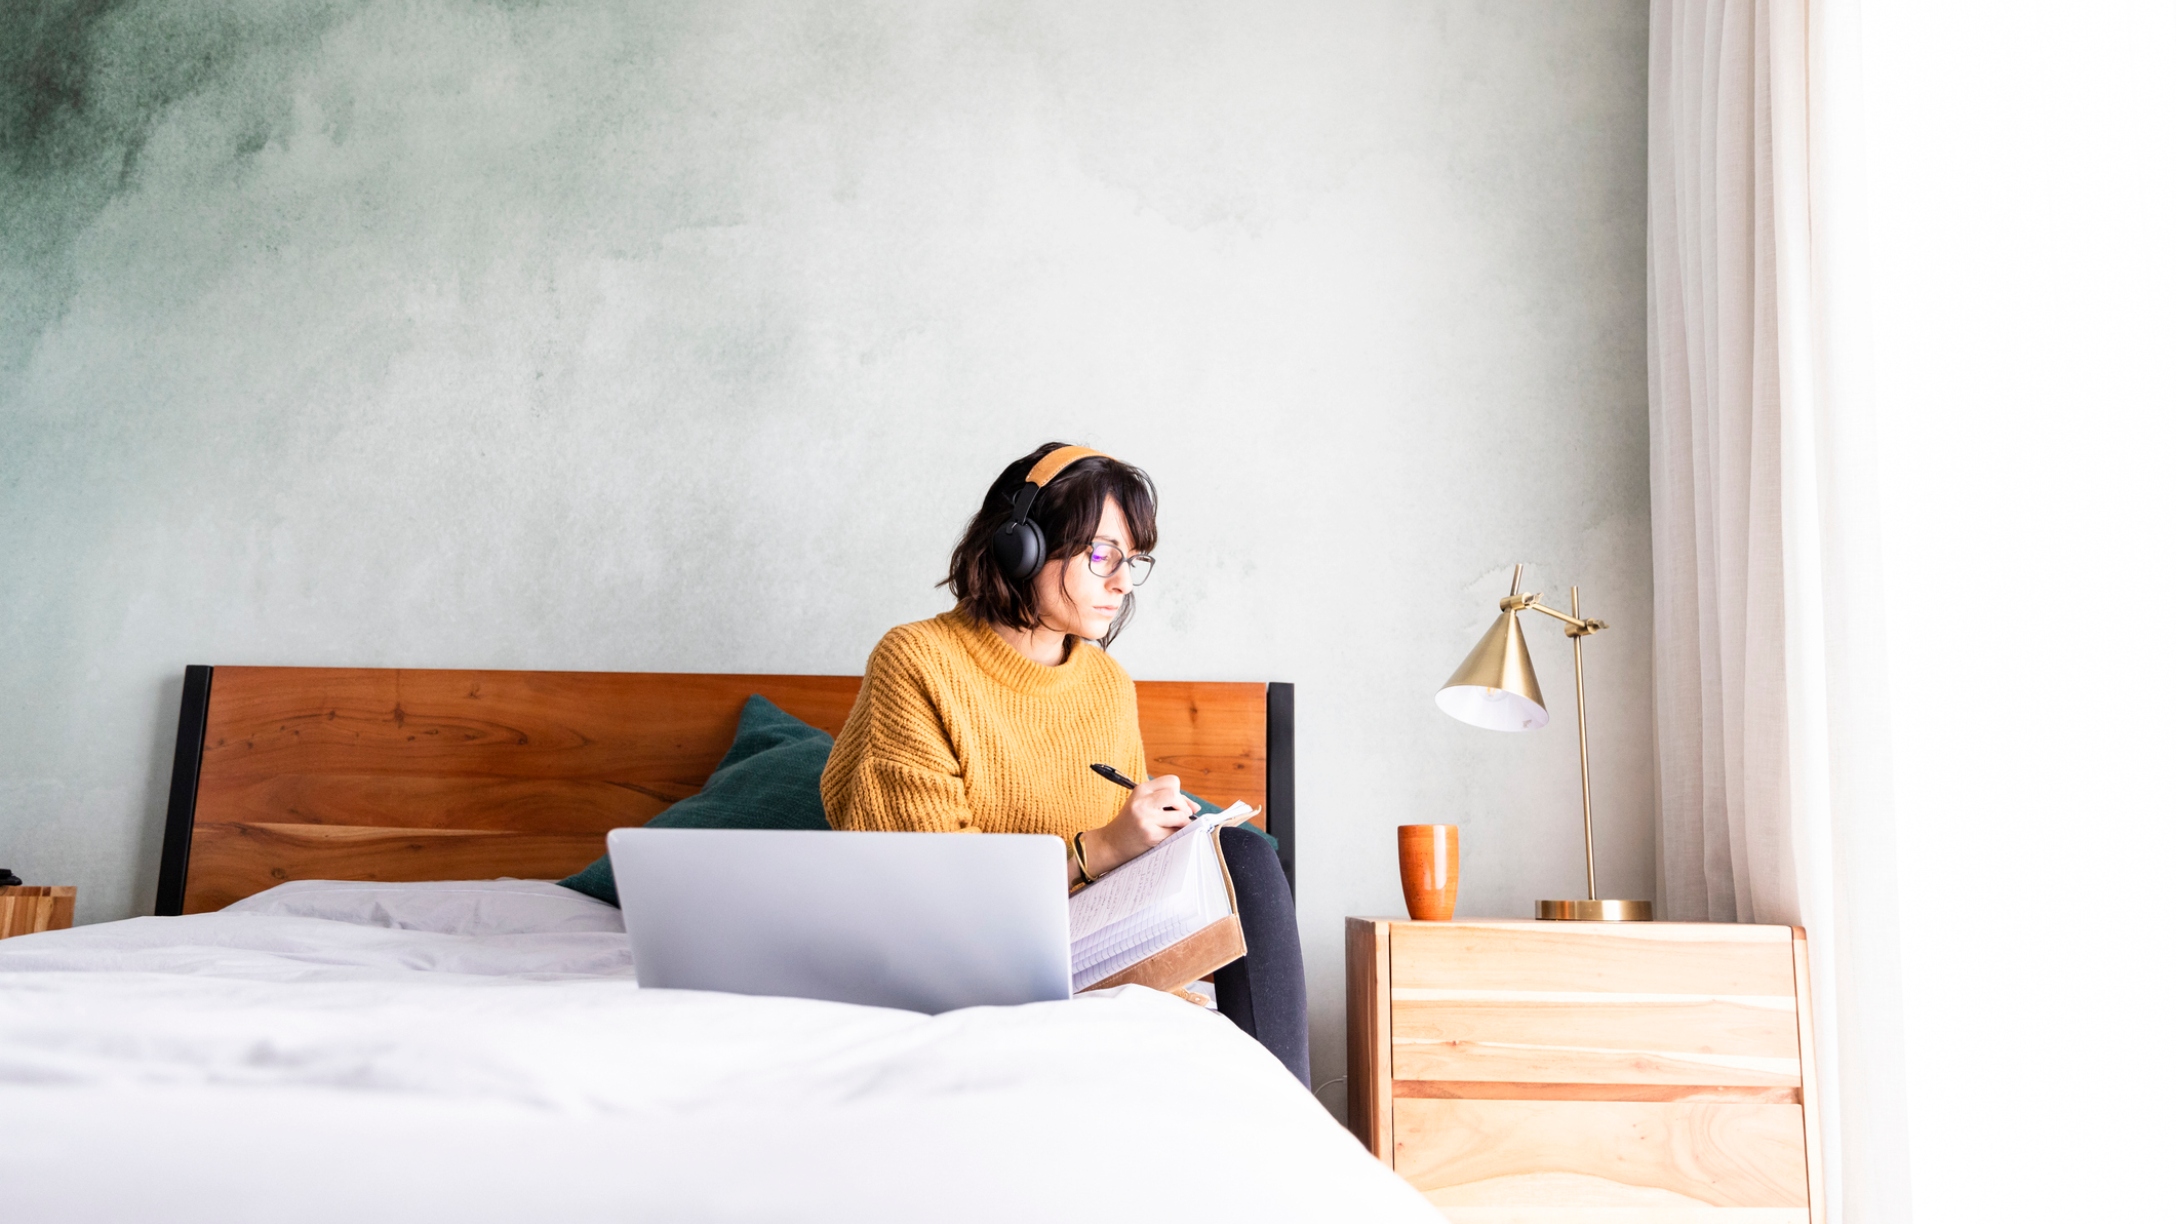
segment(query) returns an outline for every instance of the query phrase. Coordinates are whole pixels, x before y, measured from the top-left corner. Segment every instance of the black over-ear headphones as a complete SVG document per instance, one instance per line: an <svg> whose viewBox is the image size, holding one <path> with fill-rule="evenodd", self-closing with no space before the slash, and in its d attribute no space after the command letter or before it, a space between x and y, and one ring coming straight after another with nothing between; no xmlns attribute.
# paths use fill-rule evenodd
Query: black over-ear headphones
<svg viewBox="0 0 2176 1224"><path fill-rule="evenodd" d="M1023 579L1035 574L1046 561L1047 544L1040 526L1028 518L1036 497L1046 485L1068 466L1084 458L1108 456L1091 448L1080 446L1065 446L1052 451L1035 464L1025 477L1023 487L1012 496L1012 515L992 539L991 545L999 565L1010 578Z"/></svg>

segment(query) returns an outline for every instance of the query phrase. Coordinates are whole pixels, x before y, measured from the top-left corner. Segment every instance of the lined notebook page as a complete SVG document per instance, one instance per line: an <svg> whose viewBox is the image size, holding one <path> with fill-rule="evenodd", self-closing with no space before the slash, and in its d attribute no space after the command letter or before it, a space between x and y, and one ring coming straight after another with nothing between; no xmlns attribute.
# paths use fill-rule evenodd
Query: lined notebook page
<svg viewBox="0 0 2176 1224"><path fill-rule="evenodd" d="M1127 968L1231 912L1213 836L1231 818L1252 815L1243 803L1219 815L1190 822L1143 855L1119 867L1073 896L1068 906L1075 990Z"/></svg>

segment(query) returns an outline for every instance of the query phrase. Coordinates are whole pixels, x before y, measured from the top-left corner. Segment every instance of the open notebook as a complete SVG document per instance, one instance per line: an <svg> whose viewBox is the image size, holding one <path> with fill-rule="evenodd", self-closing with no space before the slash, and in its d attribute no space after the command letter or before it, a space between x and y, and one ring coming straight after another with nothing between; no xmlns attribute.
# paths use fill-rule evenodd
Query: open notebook
<svg viewBox="0 0 2176 1224"><path fill-rule="evenodd" d="M1256 815L1242 802L1218 814L1193 821L1139 857L1115 869L1072 896L1069 905L1073 988L1076 992L1136 983L1164 991L1184 987L1246 954L1229 877L1216 831Z"/></svg>

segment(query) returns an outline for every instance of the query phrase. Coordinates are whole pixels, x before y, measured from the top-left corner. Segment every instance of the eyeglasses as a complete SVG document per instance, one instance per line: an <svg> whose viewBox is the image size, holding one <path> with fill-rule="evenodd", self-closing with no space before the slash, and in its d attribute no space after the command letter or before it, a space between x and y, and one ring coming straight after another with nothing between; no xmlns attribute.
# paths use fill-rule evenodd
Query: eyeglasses
<svg viewBox="0 0 2176 1224"><path fill-rule="evenodd" d="M1137 587L1146 583L1155 564L1155 558L1148 554L1129 554L1112 544L1097 542L1091 544L1086 553L1087 565L1093 575L1106 578L1113 576L1122 564L1127 568L1133 586Z"/></svg>

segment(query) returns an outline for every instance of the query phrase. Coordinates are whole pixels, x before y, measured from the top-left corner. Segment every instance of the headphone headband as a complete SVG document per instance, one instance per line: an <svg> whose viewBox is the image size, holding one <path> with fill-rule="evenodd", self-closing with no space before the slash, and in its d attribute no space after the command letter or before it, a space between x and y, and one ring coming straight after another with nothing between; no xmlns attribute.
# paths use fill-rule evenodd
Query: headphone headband
<svg viewBox="0 0 2176 1224"><path fill-rule="evenodd" d="M1061 447L1051 452L1034 465L1024 478L1026 483L1039 488L1045 485L1073 463L1088 457L1111 458L1102 452L1089 447L1075 445Z"/></svg>

